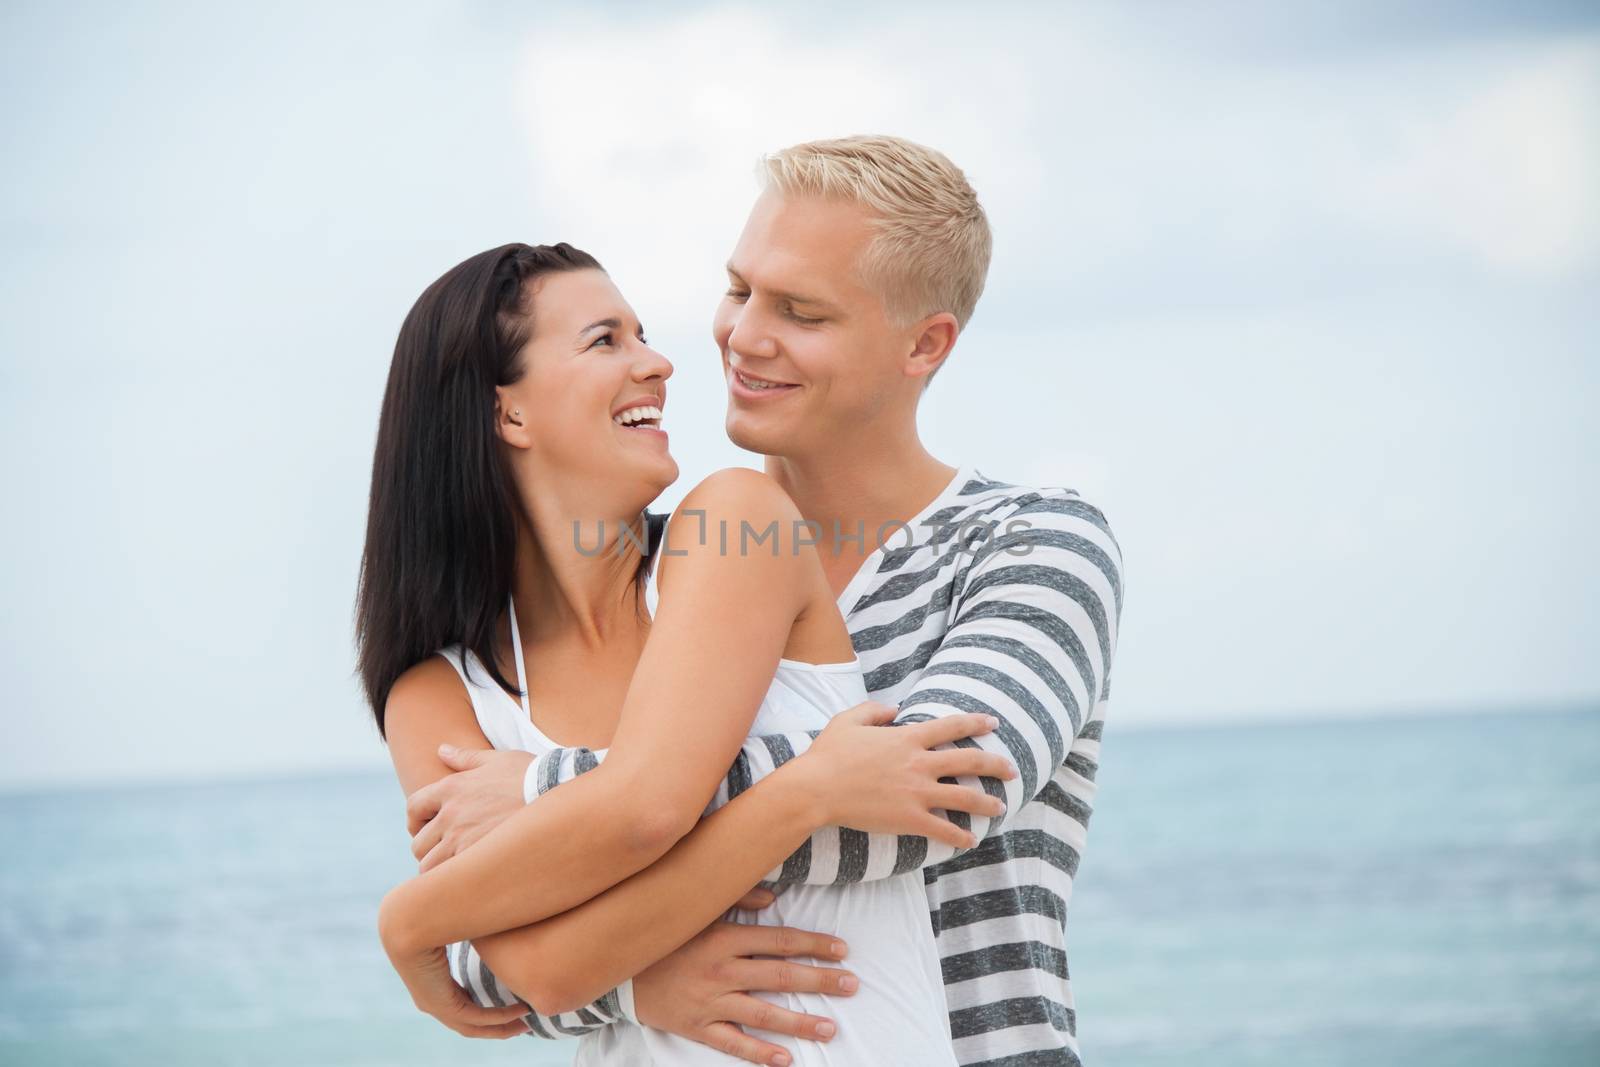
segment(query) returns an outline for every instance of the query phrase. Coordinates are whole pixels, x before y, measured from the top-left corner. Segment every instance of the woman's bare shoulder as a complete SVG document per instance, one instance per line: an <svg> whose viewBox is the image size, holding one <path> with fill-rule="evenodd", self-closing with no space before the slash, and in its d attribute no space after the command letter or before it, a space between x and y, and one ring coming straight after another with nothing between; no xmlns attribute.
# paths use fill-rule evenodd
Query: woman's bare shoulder
<svg viewBox="0 0 1600 1067"><path fill-rule="evenodd" d="M753 469L736 467L719 470L705 477L688 492L673 513L660 549L660 588L665 599L669 574L691 573L714 584L732 596L745 596L751 583L768 583L769 591L776 593L780 584L801 591L808 583L815 565L812 537L788 493L769 475Z"/></svg>
<svg viewBox="0 0 1600 1067"><path fill-rule="evenodd" d="M444 741L465 748L492 748L480 727L464 684L452 665L440 655L430 655L410 668L395 682L385 706L385 737L403 789L407 794L451 772L439 759L436 748Z"/></svg>
<svg viewBox="0 0 1600 1067"><path fill-rule="evenodd" d="M674 518L700 510L711 516L717 514L752 520L799 519L798 509L787 493L773 477L761 471L740 467L731 467L716 471L704 478L691 489L674 512Z"/></svg>
<svg viewBox="0 0 1600 1067"><path fill-rule="evenodd" d="M791 557L797 554L796 544L810 542L797 506L775 479L761 471L738 467L721 469L705 477L688 492L673 513L668 528L668 557L688 555L697 549L725 556L749 556L753 553Z"/></svg>
<svg viewBox="0 0 1600 1067"><path fill-rule="evenodd" d="M385 707L385 734L392 736L396 728L407 730L440 722L458 720L463 709L471 715L471 702L460 676L443 655L435 654L426 657L405 671L392 686Z"/></svg>

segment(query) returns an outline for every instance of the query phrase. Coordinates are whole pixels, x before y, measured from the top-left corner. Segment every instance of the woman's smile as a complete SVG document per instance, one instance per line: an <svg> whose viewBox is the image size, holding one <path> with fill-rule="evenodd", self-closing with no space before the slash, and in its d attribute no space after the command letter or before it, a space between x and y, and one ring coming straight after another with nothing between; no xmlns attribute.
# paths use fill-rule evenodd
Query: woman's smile
<svg viewBox="0 0 1600 1067"><path fill-rule="evenodd" d="M653 444L665 447L668 441L668 434L661 428L664 401L647 398L639 403L630 402L612 414L612 422L630 436L642 436Z"/></svg>

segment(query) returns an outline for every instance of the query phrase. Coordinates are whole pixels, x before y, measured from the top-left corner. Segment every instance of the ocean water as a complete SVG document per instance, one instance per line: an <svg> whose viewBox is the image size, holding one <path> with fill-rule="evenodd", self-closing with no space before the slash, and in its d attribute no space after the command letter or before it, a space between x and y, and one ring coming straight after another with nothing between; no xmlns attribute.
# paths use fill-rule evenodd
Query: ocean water
<svg viewBox="0 0 1600 1067"><path fill-rule="evenodd" d="M1325 723L1120 731L1108 724L1098 807L1069 917L1070 957L1086 1063L1111 1067L1185 1065L1572 1065L1600 1063L1600 711L1379 719ZM375 940L375 908L384 891L411 873L399 788L386 775L216 785L41 793L0 797L6 856L0 871L0 1064L561 1064L572 1047L524 1037L498 1042L464 1040L416 1013Z"/></svg>

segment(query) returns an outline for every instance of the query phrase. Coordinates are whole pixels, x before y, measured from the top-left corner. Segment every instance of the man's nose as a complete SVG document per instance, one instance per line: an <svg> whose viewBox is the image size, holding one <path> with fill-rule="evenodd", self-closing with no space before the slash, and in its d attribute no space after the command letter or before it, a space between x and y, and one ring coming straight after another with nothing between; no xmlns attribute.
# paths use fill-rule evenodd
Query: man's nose
<svg viewBox="0 0 1600 1067"><path fill-rule="evenodd" d="M764 316L746 306L740 310L728 339L728 349L746 358L771 358L777 355L777 345L770 330L765 327Z"/></svg>

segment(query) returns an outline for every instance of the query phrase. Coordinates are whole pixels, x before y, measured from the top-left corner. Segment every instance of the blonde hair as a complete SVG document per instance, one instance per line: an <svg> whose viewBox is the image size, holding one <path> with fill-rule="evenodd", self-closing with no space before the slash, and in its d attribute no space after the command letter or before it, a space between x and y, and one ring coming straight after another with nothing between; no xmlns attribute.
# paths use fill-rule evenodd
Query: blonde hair
<svg viewBox="0 0 1600 1067"><path fill-rule="evenodd" d="M767 186L787 196L813 196L861 204L871 215L875 234L856 267L863 281L882 292L890 318L903 326L935 312L950 312L964 329L983 290L991 254L992 237L985 212L962 171L938 151L898 137L879 135L813 141L789 147L763 157L758 171Z"/></svg>

